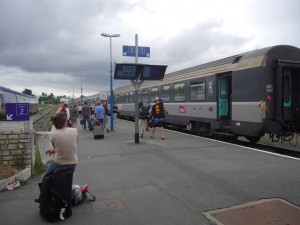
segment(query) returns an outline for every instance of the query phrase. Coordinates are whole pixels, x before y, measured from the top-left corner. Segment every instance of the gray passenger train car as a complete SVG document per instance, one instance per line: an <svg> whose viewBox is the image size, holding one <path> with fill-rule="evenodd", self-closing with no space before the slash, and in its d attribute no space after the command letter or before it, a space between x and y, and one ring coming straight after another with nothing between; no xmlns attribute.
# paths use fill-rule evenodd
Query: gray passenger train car
<svg viewBox="0 0 300 225"><path fill-rule="evenodd" d="M34 96L27 95L10 89L2 86L0 86L0 118L3 117L4 119L5 111L5 104L8 103L29 103L30 107L30 114L34 114L38 112L38 99Z"/></svg>
<svg viewBox="0 0 300 225"><path fill-rule="evenodd" d="M280 45L251 51L241 54L167 74L163 81L147 81L141 86L139 99L145 103L153 103L156 96L163 98L168 111L167 120L169 125L180 128L190 128L192 132L203 136L222 135L228 135L233 137L244 136L252 142L257 142L265 133L269 133L273 140L283 137L288 138L291 134L300 130L300 49L292 46ZM129 85L124 87L117 88L114 93L119 110L119 117L134 117L134 88Z"/></svg>

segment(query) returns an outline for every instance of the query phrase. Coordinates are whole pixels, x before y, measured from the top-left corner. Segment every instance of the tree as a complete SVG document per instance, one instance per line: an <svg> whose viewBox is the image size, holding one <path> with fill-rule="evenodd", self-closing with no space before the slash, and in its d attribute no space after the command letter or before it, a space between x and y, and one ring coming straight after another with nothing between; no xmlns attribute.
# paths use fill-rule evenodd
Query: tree
<svg viewBox="0 0 300 225"><path fill-rule="evenodd" d="M24 94L34 96L32 93L32 90L30 89L25 88L22 92Z"/></svg>

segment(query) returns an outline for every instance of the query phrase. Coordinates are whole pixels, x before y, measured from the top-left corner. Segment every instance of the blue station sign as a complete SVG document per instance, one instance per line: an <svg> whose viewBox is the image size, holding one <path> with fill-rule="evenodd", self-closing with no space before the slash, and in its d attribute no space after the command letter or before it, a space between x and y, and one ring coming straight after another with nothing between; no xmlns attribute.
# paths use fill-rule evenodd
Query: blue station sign
<svg viewBox="0 0 300 225"><path fill-rule="evenodd" d="M6 103L6 120L9 121L23 121L30 120L30 116L29 103Z"/></svg>
<svg viewBox="0 0 300 225"><path fill-rule="evenodd" d="M136 51L136 47L134 46L123 46L123 56L126 56L135 57ZM138 57L146 57L150 58L150 47L138 47Z"/></svg>

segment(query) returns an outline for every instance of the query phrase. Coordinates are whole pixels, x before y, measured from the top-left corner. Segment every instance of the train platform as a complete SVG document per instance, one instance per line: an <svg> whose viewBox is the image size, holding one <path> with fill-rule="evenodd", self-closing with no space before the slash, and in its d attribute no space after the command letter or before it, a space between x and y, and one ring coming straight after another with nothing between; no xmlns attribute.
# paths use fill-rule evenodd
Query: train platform
<svg viewBox="0 0 300 225"><path fill-rule="evenodd" d="M86 225L105 225L205 225L220 224L231 225L240 224L247 225L253 224L257 225L263 223L255 223L255 217L263 217L270 224L282 224L299 225L300 207L300 166L299 159L263 152L253 149L171 131L165 130L165 140L160 140L160 130L156 130L155 139L150 138L151 132L147 131L139 143L134 143L134 123L122 120L116 120L114 132L106 133L103 140L93 138L92 132L78 127L79 138L78 149L79 162L74 175L74 184L83 185L88 183L90 193L97 197L95 202L86 202L72 208L74 214L68 219L58 224ZM26 185L12 191L5 191L0 193L0 217L1 224L49 224L39 214L39 205L33 201L39 194L38 184L42 179L43 175L27 180ZM42 155L49 148L49 141L47 137L42 137L38 144ZM244 211L252 217L244 223L235 223L232 219L242 219Z"/></svg>

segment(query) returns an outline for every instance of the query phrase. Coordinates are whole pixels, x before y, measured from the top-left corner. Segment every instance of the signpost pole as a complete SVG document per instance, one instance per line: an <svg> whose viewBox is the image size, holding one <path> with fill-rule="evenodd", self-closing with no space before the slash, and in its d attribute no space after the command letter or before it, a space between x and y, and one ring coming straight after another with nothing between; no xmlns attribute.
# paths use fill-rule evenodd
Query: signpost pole
<svg viewBox="0 0 300 225"><path fill-rule="evenodd" d="M134 94L135 102L135 143L139 143L139 116L138 101L139 97L138 94L138 90L139 88L138 77L135 82L135 96ZM135 62L137 65L138 61L138 34L135 34Z"/></svg>
<svg viewBox="0 0 300 225"><path fill-rule="evenodd" d="M135 133L134 137L135 143L139 143L139 87L143 84L144 80L163 80L167 66L165 65L156 65L142 64L138 64L138 59L139 55L142 57L150 57L150 47L141 47L139 52L138 41L138 36L139 35L135 34L135 46L123 46L123 56L134 56L133 53L135 53L135 63L116 63L116 67L114 77L115 79L119 79L130 80L134 88L134 105Z"/></svg>

